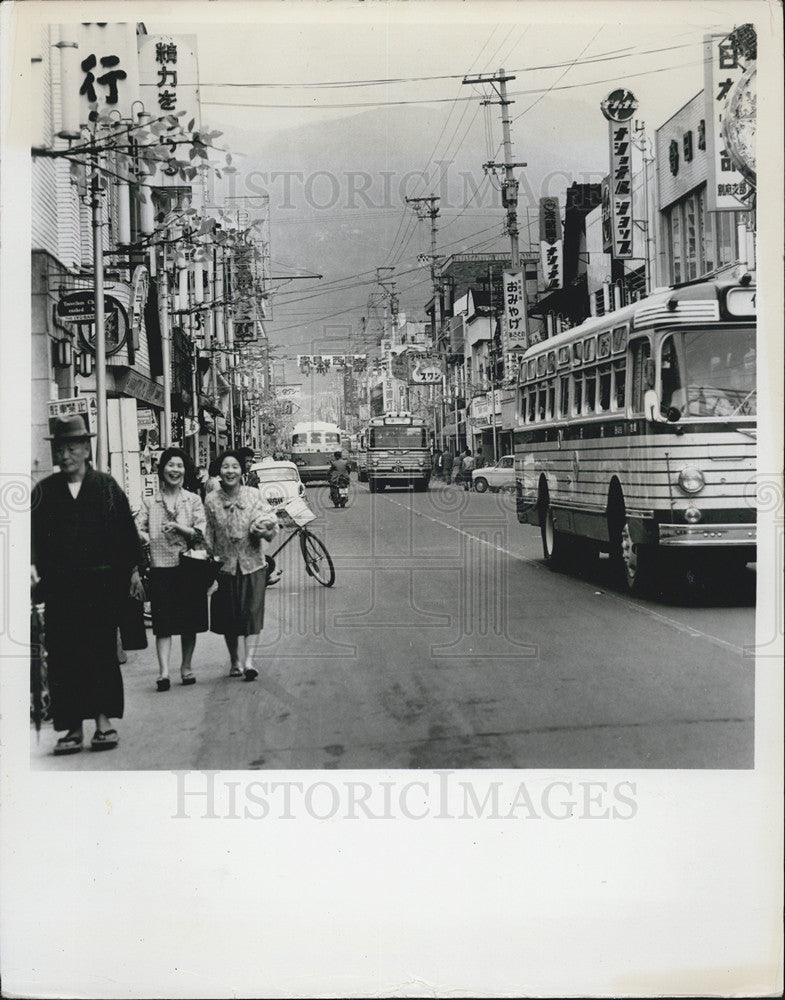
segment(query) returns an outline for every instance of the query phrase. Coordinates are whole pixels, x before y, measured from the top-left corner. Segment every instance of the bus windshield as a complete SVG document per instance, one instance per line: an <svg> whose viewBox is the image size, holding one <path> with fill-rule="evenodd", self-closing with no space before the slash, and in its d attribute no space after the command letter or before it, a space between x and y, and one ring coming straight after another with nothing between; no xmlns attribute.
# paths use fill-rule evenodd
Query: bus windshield
<svg viewBox="0 0 785 1000"><path fill-rule="evenodd" d="M711 417L756 416L756 350L754 329L723 329L708 331L687 331L671 334L663 340L660 354L661 366L662 406L664 410L674 407L684 416Z"/></svg>
<svg viewBox="0 0 785 1000"><path fill-rule="evenodd" d="M370 428L370 448L423 448L427 446L426 437L426 429L421 427L403 426L382 426Z"/></svg>

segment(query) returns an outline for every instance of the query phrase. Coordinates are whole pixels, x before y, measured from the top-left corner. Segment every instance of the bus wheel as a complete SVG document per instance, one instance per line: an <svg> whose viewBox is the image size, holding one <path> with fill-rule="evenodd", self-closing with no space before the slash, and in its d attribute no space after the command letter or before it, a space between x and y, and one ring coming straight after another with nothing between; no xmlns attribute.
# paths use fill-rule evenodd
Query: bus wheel
<svg viewBox="0 0 785 1000"><path fill-rule="evenodd" d="M651 546L634 543L631 537L626 516L623 511L621 517L618 513L609 517L609 531L611 568L616 582L631 594L642 595L649 592L656 580L656 554Z"/></svg>
<svg viewBox="0 0 785 1000"><path fill-rule="evenodd" d="M544 560L554 568L562 566L567 562L568 541L566 535L555 528L553 516L553 512L547 493L543 498L540 516L541 535Z"/></svg>
<svg viewBox="0 0 785 1000"><path fill-rule="evenodd" d="M487 480L483 477L477 477L474 481L474 490L479 493L485 493L488 489L488 484Z"/></svg>
<svg viewBox="0 0 785 1000"><path fill-rule="evenodd" d="M357 475L358 477L358 482L362 483L366 483L368 478L367 473L363 471L358 469Z"/></svg>

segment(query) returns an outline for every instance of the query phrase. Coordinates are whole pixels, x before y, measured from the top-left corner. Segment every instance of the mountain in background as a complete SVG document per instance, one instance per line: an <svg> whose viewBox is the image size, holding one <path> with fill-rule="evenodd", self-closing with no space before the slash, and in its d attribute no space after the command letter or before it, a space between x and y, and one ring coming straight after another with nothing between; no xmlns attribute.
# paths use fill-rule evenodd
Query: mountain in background
<svg viewBox="0 0 785 1000"><path fill-rule="evenodd" d="M498 105L482 108L477 101L458 105L449 117L443 106L385 107L265 135L261 110L257 126L251 109L246 130L211 122L224 133L219 142L230 150L239 173L231 175L230 206L238 196L269 194L272 271L273 277L319 273L323 280L274 281L273 320L267 324L271 342L304 350L307 344L358 326L371 291L377 290L374 268L393 264L401 307L411 319L419 319L430 296L430 271L417 262L417 254L430 251L430 221L418 222L404 198L439 194L437 253L500 251L508 249L497 177L486 177L482 164L503 159ZM540 102L517 123L514 116L527 110L519 101L512 105L513 156L528 163L525 170L518 169L521 249L538 239L537 215L540 196L563 196L572 182L598 181L607 171L607 126L598 108L575 98ZM340 278L348 288L330 290L329 284ZM490 149L485 138L488 124L494 141Z"/></svg>

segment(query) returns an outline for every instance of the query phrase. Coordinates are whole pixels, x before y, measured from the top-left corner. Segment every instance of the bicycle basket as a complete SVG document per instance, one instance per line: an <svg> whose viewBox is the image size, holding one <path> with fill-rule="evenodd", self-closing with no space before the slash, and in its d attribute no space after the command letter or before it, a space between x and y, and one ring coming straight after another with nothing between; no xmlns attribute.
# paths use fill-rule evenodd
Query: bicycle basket
<svg viewBox="0 0 785 1000"><path fill-rule="evenodd" d="M315 519L316 515L312 512L304 498L298 497L290 500L276 508L276 513L281 524L287 528L303 527Z"/></svg>

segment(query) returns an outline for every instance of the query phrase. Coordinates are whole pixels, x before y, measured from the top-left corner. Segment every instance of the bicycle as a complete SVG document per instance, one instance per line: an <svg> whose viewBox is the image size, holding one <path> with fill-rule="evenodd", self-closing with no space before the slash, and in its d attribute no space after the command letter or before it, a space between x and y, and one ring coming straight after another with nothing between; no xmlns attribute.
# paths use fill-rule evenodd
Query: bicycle
<svg viewBox="0 0 785 1000"><path fill-rule="evenodd" d="M295 537L299 538L300 549L305 563L306 572L320 584L325 587L331 587L335 581L335 569L329 553L323 542L305 526L316 517L302 498L295 498L275 509L280 525L292 532L268 558L274 559Z"/></svg>

